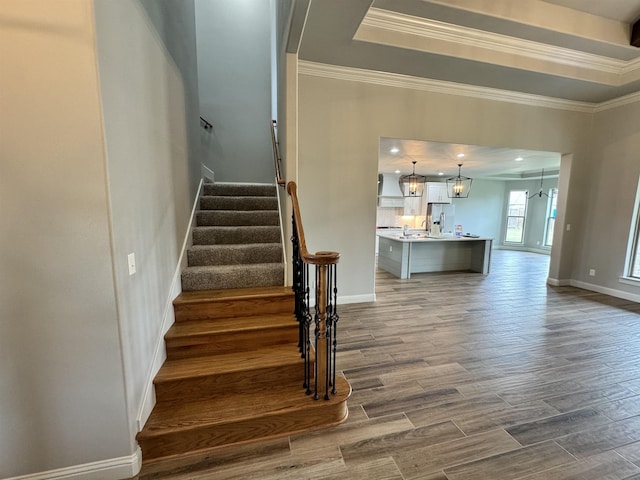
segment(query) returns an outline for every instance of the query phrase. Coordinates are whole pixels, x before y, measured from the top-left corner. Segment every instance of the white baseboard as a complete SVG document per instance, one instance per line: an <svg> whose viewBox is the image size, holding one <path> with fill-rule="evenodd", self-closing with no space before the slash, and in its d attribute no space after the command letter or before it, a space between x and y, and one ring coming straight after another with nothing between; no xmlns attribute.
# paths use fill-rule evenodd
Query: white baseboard
<svg viewBox="0 0 640 480"><path fill-rule="evenodd" d="M610 288L575 280L571 280L570 284L572 286L596 292L623 299L640 303L640 295L615 289Z"/></svg>
<svg viewBox="0 0 640 480"><path fill-rule="evenodd" d="M361 294L363 295L339 296L337 297L338 304L362 303L369 302L376 302L376 294Z"/></svg>
<svg viewBox="0 0 640 480"><path fill-rule="evenodd" d="M540 248L520 246L501 245L493 246L493 249L498 250L503 250L522 251L546 255L551 255L551 248Z"/></svg>
<svg viewBox="0 0 640 480"><path fill-rule="evenodd" d="M83 480L116 480L133 477L138 474L141 468L142 455L139 447L131 456L121 457L52 470L31 474L7 478L3 480L68 480L72 479Z"/></svg>
<svg viewBox="0 0 640 480"><path fill-rule="evenodd" d="M147 377L143 396L136 420L138 432L140 431L148 419L155 404L155 391L153 385L153 381L158 371L166 359L166 350L164 340L164 336L175 320L173 306L173 301L177 295L181 294L181 274L183 267L183 260L190 244L192 228L194 224L199 198L203 187L204 179L201 179L194 201L188 226L182 245L181 251L173 277L169 293L165 305L161 329L157 338L155 347L153 360L149 371Z"/></svg>
<svg viewBox="0 0 640 480"><path fill-rule="evenodd" d="M567 279L557 279L549 277L547 279L547 284L554 286L567 286L571 285L571 280Z"/></svg>
<svg viewBox="0 0 640 480"><path fill-rule="evenodd" d="M206 179L210 181L210 182L214 182L215 176L215 172L201 162L201 175L203 179Z"/></svg>

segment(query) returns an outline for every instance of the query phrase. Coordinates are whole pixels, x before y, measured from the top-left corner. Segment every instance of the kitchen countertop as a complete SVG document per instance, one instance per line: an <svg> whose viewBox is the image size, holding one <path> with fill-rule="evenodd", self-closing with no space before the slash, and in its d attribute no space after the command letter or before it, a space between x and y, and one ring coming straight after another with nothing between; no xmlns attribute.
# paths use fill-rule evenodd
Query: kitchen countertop
<svg viewBox="0 0 640 480"><path fill-rule="evenodd" d="M422 230L410 230L408 236L398 232L378 233L379 244L378 253L378 267L402 279L411 278L411 273L421 273L451 271L468 271L481 273L485 275L489 273L492 244L493 239L485 237L459 237L449 234L434 236L428 236L427 232Z"/></svg>
<svg viewBox="0 0 640 480"><path fill-rule="evenodd" d="M417 232L415 231L411 231L406 236L402 233L389 233L377 232L378 236L402 242L415 243L415 242L454 241L469 241L488 240L492 240L492 238L465 234L461 236L448 235L448 234L432 236L424 231Z"/></svg>

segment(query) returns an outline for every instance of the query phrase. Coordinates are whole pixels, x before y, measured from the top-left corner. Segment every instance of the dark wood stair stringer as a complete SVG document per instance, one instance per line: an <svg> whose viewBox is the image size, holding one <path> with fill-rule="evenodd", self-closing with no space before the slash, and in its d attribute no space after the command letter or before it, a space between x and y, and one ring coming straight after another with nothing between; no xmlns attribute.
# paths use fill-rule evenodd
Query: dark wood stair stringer
<svg viewBox="0 0 640 480"><path fill-rule="evenodd" d="M339 424L347 418L347 399L351 392L348 382L340 375L336 380L337 393L329 401L312 399L302 386L304 371L298 348L298 326L293 315L294 301L290 287L258 287L254 288L184 292L174 301L175 323L166 334L167 360L154 380L156 391L156 406L137 439L142 449L143 466L191 453L221 449L225 446L278 437Z"/></svg>

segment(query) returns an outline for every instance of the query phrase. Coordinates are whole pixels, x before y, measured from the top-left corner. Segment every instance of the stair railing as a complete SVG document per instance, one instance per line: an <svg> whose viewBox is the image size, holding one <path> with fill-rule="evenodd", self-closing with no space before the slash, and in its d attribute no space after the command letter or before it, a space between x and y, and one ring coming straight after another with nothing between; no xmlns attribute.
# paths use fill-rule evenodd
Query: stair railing
<svg viewBox="0 0 640 480"><path fill-rule="evenodd" d="M287 191L292 198L293 287L295 299L295 313L299 326L299 346L304 363L304 387L308 395L313 394L313 398L317 400L322 393L325 400L329 400L329 393L336 394L336 363L337 341L336 332L338 319L337 304L337 266L340 256L337 252L320 251L312 254L307 250L297 194L297 184L291 181L287 185ZM311 295L309 266L315 266L315 312L311 314L310 305ZM310 337L310 329L312 320L315 328L313 343ZM312 347L315 351L315 364L312 365Z"/></svg>
<svg viewBox="0 0 640 480"><path fill-rule="evenodd" d="M282 178L281 169L281 159L279 151L279 144L276 131L277 129L277 121L272 119L271 127L271 131L272 145L274 161L276 180L277 185L284 187L286 184L286 180Z"/></svg>

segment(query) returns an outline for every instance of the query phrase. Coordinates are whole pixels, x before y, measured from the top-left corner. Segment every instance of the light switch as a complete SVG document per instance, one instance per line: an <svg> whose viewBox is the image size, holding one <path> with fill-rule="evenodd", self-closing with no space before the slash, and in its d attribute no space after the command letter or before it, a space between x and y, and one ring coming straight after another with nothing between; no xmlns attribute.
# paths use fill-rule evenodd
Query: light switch
<svg viewBox="0 0 640 480"><path fill-rule="evenodd" d="M571 224L567 224L566 227L566 231L570 231L571 229Z"/></svg>
<svg viewBox="0 0 640 480"><path fill-rule="evenodd" d="M130 253L127 258L128 260L128 264L129 274L130 276L136 273L135 255L134 253Z"/></svg>

